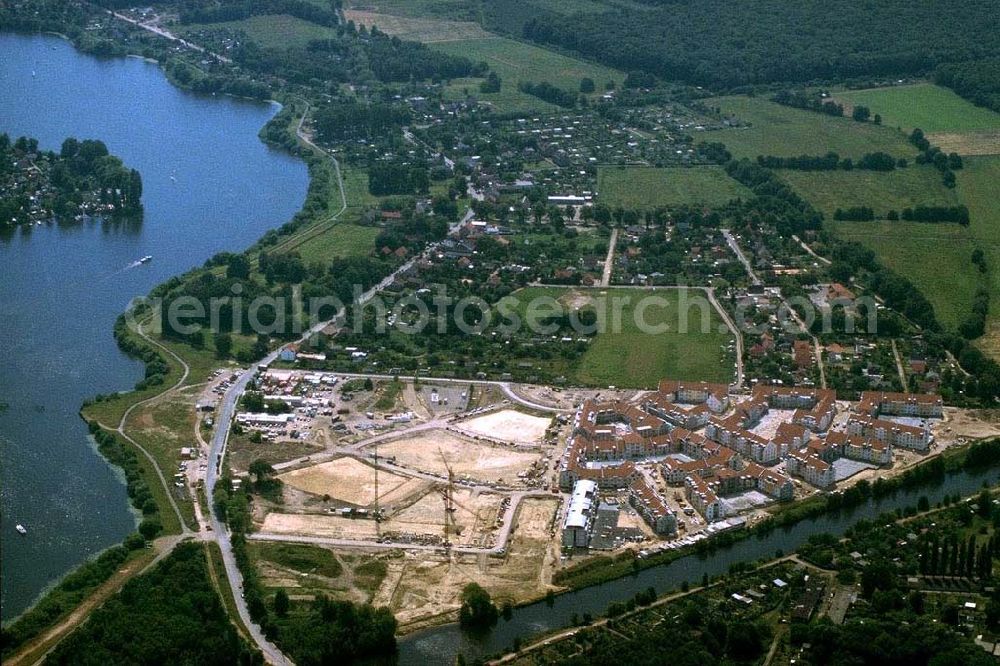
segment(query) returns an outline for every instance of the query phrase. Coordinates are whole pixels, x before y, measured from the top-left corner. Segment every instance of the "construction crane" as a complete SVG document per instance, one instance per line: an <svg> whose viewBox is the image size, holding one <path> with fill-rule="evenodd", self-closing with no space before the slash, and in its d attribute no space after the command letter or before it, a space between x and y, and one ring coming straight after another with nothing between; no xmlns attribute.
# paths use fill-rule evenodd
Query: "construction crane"
<svg viewBox="0 0 1000 666"><path fill-rule="evenodd" d="M448 484L438 489L443 499L445 508L444 525L444 541L446 547L450 547L450 536L455 527L455 510L456 512L454 497L454 473L439 446L438 451L439 455L448 473ZM457 536L457 530L455 532Z"/></svg>
<svg viewBox="0 0 1000 666"><path fill-rule="evenodd" d="M378 453L377 442L373 445L374 457L374 514L374 518L376 526L376 540L381 541L381 531L380 527L381 519L381 515L379 505L378 469Z"/></svg>

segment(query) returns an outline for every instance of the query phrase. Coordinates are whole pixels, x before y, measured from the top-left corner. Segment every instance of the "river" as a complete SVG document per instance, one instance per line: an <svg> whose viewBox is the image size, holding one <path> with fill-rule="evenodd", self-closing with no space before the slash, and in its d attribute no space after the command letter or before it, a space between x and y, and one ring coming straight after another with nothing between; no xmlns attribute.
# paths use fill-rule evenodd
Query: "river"
<svg viewBox="0 0 1000 666"><path fill-rule="evenodd" d="M223 250L239 251L290 219L303 203L309 178L303 162L263 144L256 134L278 109L276 105L185 93L171 85L156 65L137 58L98 59L81 53L57 36L0 35L0 132L37 137L43 149L58 150L66 136L100 139L130 167L137 168L143 176L145 215L140 224L83 223L22 228L0 237L0 334L5 346L0 365L0 401L8 406L0 414L0 538L3 544L0 604L5 622L22 612L46 587L87 558L116 543L136 527L121 478L96 452L77 413L82 401L95 394L129 389L142 375L142 366L119 353L112 337L112 324L131 299ZM128 268L143 255L153 255L152 263ZM21 538L13 528L19 521L29 530Z"/></svg>
<svg viewBox="0 0 1000 666"><path fill-rule="evenodd" d="M516 609L510 620L500 619L493 631L481 636L470 636L453 624L427 629L402 638L399 642L398 665L403 666L452 662L457 654L464 654L467 662L511 649L515 638L527 639L534 635L569 626L573 615L591 614L595 617L604 612L611 601L624 601L651 586L660 594L679 588L684 581L699 585L703 575L715 576L727 572L732 563L774 557L777 549L790 554L813 534L827 533L839 536L860 519L896 509L915 505L921 495L926 495L933 505L947 495L972 495L984 482L997 483L997 469L976 473L961 472L949 476L943 482L901 492L847 511L827 515L761 536L753 537L704 557L690 555L666 564L641 571L637 574L555 597L552 604L543 601Z"/></svg>

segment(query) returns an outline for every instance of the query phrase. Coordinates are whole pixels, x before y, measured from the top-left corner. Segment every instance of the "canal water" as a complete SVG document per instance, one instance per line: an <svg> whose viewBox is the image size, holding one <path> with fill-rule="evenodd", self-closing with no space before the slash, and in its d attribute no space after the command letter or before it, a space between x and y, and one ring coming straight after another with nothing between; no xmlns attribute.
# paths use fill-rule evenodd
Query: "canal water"
<svg viewBox="0 0 1000 666"><path fill-rule="evenodd" d="M428 629L402 638L399 642L398 664L404 666L452 662L457 654L464 654L467 661L509 650L516 638L527 639L534 635L569 626L573 615L582 616L584 612L596 616L602 613L611 601L623 601L652 586L660 594L679 588L685 581L697 586L706 572L710 577L725 573L733 563L774 557L777 549L790 554L813 534L826 533L839 536L860 519L916 504L921 495L926 495L933 505L947 495L971 495L984 483L997 484L997 469L979 473L962 472L951 475L941 482L906 491L844 511L801 522L786 529L777 529L767 535L750 538L704 557L690 555L664 565L644 570L637 574L555 597L551 605L544 601L516 609L509 621L501 619L492 631L484 635L470 636L454 624Z"/></svg>
<svg viewBox="0 0 1000 666"><path fill-rule="evenodd" d="M256 134L278 109L276 105L184 93L170 84L156 65L137 58L100 59L77 52L68 42L53 36L4 35L0 39L0 132L37 137L43 149L58 150L65 137L97 138L143 176L145 216L139 224L82 223L21 228L0 237L0 404L0 541L2 548L0 615L5 622L22 612L48 585L97 552L120 541L135 525L122 481L94 449L77 414L81 402L91 395L129 389L142 376L142 366L119 353L112 337L112 324L132 298L224 250L239 251L292 217L304 200L309 177L303 162L265 146ZM154 256L150 264L129 267L144 254ZM29 532L23 537L15 533L14 524L22 522Z"/></svg>

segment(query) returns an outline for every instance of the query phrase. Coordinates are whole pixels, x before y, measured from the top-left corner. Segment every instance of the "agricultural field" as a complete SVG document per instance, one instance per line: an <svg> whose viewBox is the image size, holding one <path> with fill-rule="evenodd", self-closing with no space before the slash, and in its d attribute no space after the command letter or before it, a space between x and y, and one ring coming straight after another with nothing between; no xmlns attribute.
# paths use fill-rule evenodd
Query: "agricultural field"
<svg viewBox="0 0 1000 666"><path fill-rule="evenodd" d="M312 40L331 38L336 35L336 30L287 15L281 14L256 16L241 20L207 24L193 24L177 27L176 31L181 35L216 29L241 30L253 41L266 48L304 47Z"/></svg>
<svg viewBox="0 0 1000 666"><path fill-rule="evenodd" d="M584 290L544 287L521 289L514 294L522 304L541 298L555 299L566 312L590 305L607 314L598 316L598 322L605 324L593 338L584 354L569 371L574 382L590 385L653 388L662 377L721 382L733 381L733 363L723 351L733 337L701 290L667 289L646 290L628 289ZM644 297L652 297L645 309L637 307ZM641 330L637 318L648 324L648 333ZM620 324L616 324L615 311L621 312Z"/></svg>
<svg viewBox="0 0 1000 666"><path fill-rule="evenodd" d="M366 256L371 253L374 248L374 242L380 231L377 227L364 226L346 223L338 223L319 233L312 235L293 249L301 255L303 261L307 264L314 262L328 263L335 258L344 258L358 256Z"/></svg>
<svg viewBox="0 0 1000 666"><path fill-rule="evenodd" d="M1000 131L1000 114L988 109L976 106L950 90L933 84L924 83L912 85L843 92L836 93L835 97L853 106L860 105L867 106L873 114L881 114L883 125L900 128L907 132L920 127L925 133L952 132L962 132L992 130Z"/></svg>
<svg viewBox="0 0 1000 666"><path fill-rule="evenodd" d="M479 79L456 79L444 90L448 99L462 99L466 90L477 98L495 105L503 111L542 110L558 110L555 106L519 91L517 87L520 81L545 82L566 90L577 91L583 77L593 78L599 93L609 80L620 86L625 74L610 68L575 59L535 46L502 37L491 37L430 44L433 48L447 53L466 57L475 62L484 61L501 77L501 92L484 94L479 92Z"/></svg>
<svg viewBox="0 0 1000 666"><path fill-rule="evenodd" d="M763 98L735 96L709 99L704 102L708 107L719 107L725 116L735 118L751 126L702 133L701 139L724 143L734 156L754 158L759 155L773 155L777 156L820 155L833 150L843 157L859 158L866 153L879 151L911 159L917 154L915 148L909 144L902 133L893 128L828 116L820 113L785 107Z"/></svg>
<svg viewBox="0 0 1000 666"><path fill-rule="evenodd" d="M882 217L890 210L900 211L905 208L921 205L932 206L954 206L960 203L958 194L943 185L940 172L930 165L916 165L911 163L909 167L889 172L879 172L859 170L814 172L791 170L779 170L780 176L794 188L815 207L829 218L838 207L844 209L854 206L870 206L877 216Z"/></svg>
<svg viewBox="0 0 1000 666"><path fill-rule="evenodd" d="M1000 181L1000 157L973 157L965 159L965 166L957 175L957 191L962 202L969 208L971 220L968 230L974 244L985 251L991 268L992 290L991 308L986 333L979 341L981 348L995 359L1000 360L1000 296L1000 202L997 197L997 185Z"/></svg>
<svg viewBox="0 0 1000 666"><path fill-rule="evenodd" d="M686 204L722 205L734 198L753 196L746 187L729 177L721 167L713 166L670 168L640 167L599 167L597 190L600 202L610 206L639 209L649 209L662 206L671 207Z"/></svg>
<svg viewBox="0 0 1000 666"><path fill-rule="evenodd" d="M436 430L417 434L379 445L379 455L407 468L447 478L449 465L457 478L489 483L503 482L509 484L516 481L519 473L525 471L540 458L540 454L511 447L498 446L474 441L443 430Z"/></svg>
<svg viewBox="0 0 1000 666"><path fill-rule="evenodd" d="M408 17L362 10L344 10L345 18L359 26L376 27L382 32L406 40L430 43L482 38L492 36L474 22Z"/></svg>
<svg viewBox="0 0 1000 666"><path fill-rule="evenodd" d="M970 311L973 296L979 281L979 277L969 258L975 246L967 229L955 224L934 224L907 222L839 222L827 221L828 227L840 238L859 242L875 251L885 264L911 280L933 305L939 322L946 327L956 327Z"/></svg>

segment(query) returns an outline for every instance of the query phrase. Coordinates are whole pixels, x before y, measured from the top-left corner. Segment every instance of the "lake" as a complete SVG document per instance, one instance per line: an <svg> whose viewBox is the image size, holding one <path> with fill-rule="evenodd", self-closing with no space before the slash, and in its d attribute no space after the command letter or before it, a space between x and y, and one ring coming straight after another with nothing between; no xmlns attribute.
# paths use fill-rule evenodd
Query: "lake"
<svg viewBox="0 0 1000 666"><path fill-rule="evenodd" d="M130 389L142 375L142 365L120 354L111 335L114 321L132 299L223 250L239 251L293 217L304 200L309 178L304 162L263 145L256 133L279 110L276 105L185 93L171 85L157 65L137 58L100 59L77 52L68 42L53 36L27 36L0 33L0 132L37 137L43 149L58 150L65 137L100 139L130 167L137 168L143 176L145 216L139 224L82 223L23 227L0 238L0 337L6 346L0 366L0 401L8 406L0 414L0 538L2 542L2 620L10 620L29 606L46 587L86 559L120 540L136 526L120 476L96 452L77 413L82 402L91 395ZM150 264L126 268L143 255L154 256ZM19 521L29 530L20 537L13 528Z"/></svg>

